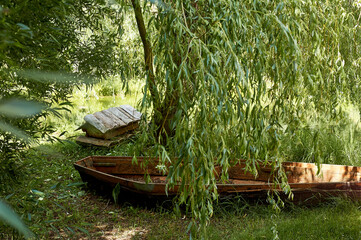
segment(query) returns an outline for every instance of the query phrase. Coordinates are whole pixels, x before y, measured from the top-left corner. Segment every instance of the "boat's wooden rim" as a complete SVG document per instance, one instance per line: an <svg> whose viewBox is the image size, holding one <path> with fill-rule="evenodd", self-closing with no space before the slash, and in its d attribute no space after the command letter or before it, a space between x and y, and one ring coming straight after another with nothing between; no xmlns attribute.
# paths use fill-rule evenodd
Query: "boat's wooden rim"
<svg viewBox="0 0 361 240"><path fill-rule="evenodd" d="M78 163L88 159L92 159L93 160L99 158L97 159L118 160L116 161L123 160L131 160L135 157L131 156L107 156L91 155L93 156L88 156L75 162L76 163ZM294 162L285 161L281 163L283 164L281 165L285 165L288 167L317 167L319 166L315 163ZM323 164L318 164L322 167L339 167L356 168L360 170L361 170L361 166L340 165L334 164L329 164L321 163ZM160 158L156 157L151 157L137 156L136 158L140 160L157 160ZM238 159L239 162L242 163L246 162L247 160L242 159ZM260 160L256 162L263 164L261 163L264 163Z"/></svg>

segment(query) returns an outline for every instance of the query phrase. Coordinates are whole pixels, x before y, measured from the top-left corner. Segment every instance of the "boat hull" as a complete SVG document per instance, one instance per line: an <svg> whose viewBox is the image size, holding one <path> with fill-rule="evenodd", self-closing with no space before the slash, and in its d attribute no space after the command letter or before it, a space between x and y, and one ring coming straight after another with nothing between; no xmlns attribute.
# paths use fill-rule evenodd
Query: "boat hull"
<svg viewBox="0 0 361 240"><path fill-rule="evenodd" d="M156 167L159 159L138 157L137 160L138 165L132 164L132 157L94 156L89 156L74 163L74 167L78 170L83 181L103 191L111 191L117 184L123 192L129 192L147 196L153 196L172 197L178 193L179 185L173 187L166 190L166 177L159 172ZM292 202L302 202L307 201L312 202L333 197L345 197L357 200L361 200L361 167L322 164L320 171L315 164L307 163L284 162L282 165L287 176L293 195ZM237 164L229 169L229 182L217 182L217 190L220 195L231 195L240 194L246 198L265 199L270 192L277 193L284 198L289 198L273 181L274 177L272 168L268 165L258 164L258 174L257 178L244 170L247 162L240 160ZM144 179L144 175L148 175L151 181L147 183ZM218 172L215 175L220 175L221 168L217 168Z"/></svg>

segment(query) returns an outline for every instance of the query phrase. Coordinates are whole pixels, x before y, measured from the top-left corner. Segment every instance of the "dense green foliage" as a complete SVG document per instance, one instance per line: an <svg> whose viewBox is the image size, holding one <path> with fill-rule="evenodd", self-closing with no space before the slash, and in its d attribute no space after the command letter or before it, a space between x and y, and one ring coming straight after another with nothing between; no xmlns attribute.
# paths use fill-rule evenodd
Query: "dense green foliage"
<svg viewBox="0 0 361 240"><path fill-rule="evenodd" d="M46 138L51 140L57 136L49 135L57 130L45 123L44 119L51 114L60 115L59 110L66 110L71 103L67 101L71 95L73 86L80 83L79 75L87 74L93 77L103 77L119 71L119 53L116 51L119 37L121 34L117 27L108 28L119 21L117 10L108 5L106 1L71 0L67 1L19 1L7 0L0 3L0 104L4 108L18 107L20 111L24 111L32 105L21 106L25 100L42 103L42 111L31 114L20 114L13 116L0 111L0 155L1 169L10 172L14 167L12 160L27 143L24 139L14 135L14 128L20 128L33 138Z"/></svg>
<svg viewBox="0 0 361 240"><path fill-rule="evenodd" d="M65 107L71 105L68 101L74 85L80 82L79 75L84 74L100 77L115 73L119 68L119 54L114 49L121 34L118 28L106 29L105 25L118 20L117 11L109 6L105 1L89 1L85 0L73 1L21 1L5 0L0 3L0 143L0 192L9 187L5 182L15 178L17 165L15 160L19 158L20 150L32 143L34 138L39 138L53 140L55 136L49 135L57 131L51 126L46 124L44 120L51 114L60 116L59 110L69 110ZM0 202L0 218L28 236L28 231L10 210ZM55 108L56 103L61 107ZM75 74L65 74L71 72Z"/></svg>
<svg viewBox="0 0 361 240"><path fill-rule="evenodd" d="M256 1L157 1L142 5L136 0L132 0L139 31L143 41L146 68L148 72L147 84L149 105L153 107L153 130L146 129L142 140L147 141L153 136L152 143L158 143L157 154L162 157L161 167L168 173L169 188L182 178L182 186L179 200L190 208L194 218L204 224L212 212L212 203L217 196L214 166L218 164L223 167L222 176L227 178L227 169L239 158L249 159L247 169L257 176L255 159L263 159L277 170L283 157L280 144L284 139L299 133L309 120L337 123L342 119L342 108L346 102L360 107L360 92L361 30L359 26L360 7L351 1ZM313 150L309 158L318 163L322 162L322 150L316 129L312 142ZM285 191L289 191L282 171L276 171L277 180ZM148 21L142 26L141 5ZM172 157L180 157L173 162Z"/></svg>

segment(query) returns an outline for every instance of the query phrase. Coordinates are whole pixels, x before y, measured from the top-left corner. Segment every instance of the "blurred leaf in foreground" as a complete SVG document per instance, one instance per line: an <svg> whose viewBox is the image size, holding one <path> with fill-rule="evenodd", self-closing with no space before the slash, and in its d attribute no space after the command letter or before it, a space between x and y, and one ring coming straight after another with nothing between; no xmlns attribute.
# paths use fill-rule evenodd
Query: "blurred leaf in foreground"
<svg viewBox="0 0 361 240"><path fill-rule="evenodd" d="M1 220L6 223L18 230L21 234L23 234L26 239L28 239L34 236L33 234L25 225L21 220L17 214L13 212L9 206L0 200L0 220Z"/></svg>
<svg viewBox="0 0 361 240"><path fill-rule="evenodd" d="M30 143L31 141L31 137L26 134L25 132L20 129L2 121L0 121L0 132L8 132L15 136L17 138L22 140L27 143Z"/></svg>
<svg viewBox="0 0 361 240"><path fill-rule="evenodd" d="M15 118L23 118L30 117L37 114L41 112L45 107L44 105L36 102L23 100L19 99L11 99L0 104L0 115L5 115L6 117Z"/></svg>
<svg viewBox="0 0 361 240"><path fill-rule="evenodd" d="M27 69L23 70L20 70L16 72L18 75L25 78L34 80L39 82L52 83L61 83L59 84L66 83L81 83L90 84L95 82L95 80L92 76L81 75L57 71L46 71L31 69Z"/></svg>

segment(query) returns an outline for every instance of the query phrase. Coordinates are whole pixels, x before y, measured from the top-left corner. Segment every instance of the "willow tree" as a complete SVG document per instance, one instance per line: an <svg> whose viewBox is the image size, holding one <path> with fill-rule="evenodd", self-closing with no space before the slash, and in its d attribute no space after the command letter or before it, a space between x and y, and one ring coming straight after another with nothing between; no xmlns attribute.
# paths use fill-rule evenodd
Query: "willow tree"
<svg viewBox="0 0 361 240"><path fill-rule="evenodd" d="M282 159L279 148L282 137L300 128L310 110L325 113L331 118L337 118L335 111L340 103L346 99L358 104L360 100L360 43L361 39L360 18L360 6L349 0L332 0L323 2L307 0L273 1L248 0L244 1L228 0L182 0L148 1L130 0L144 49L144 62L147 75L143 105L151 108L151 124L142 140L151 141L156 144L158 154L161 158L159 165L168 175L168 186L172 187L178 180L182 182L179 197L180 203L186 203L194 218L205 224L212 213L212 202L218 198L214 172L215 165L222 165L222 179L227 179L227 169L241 158L247 159L247 170L257 175L257 160L261 159L275 170L275 179L286 193L290 193L281 165ZM320 163L320 158L315 150L315 161Z"/></svg>

